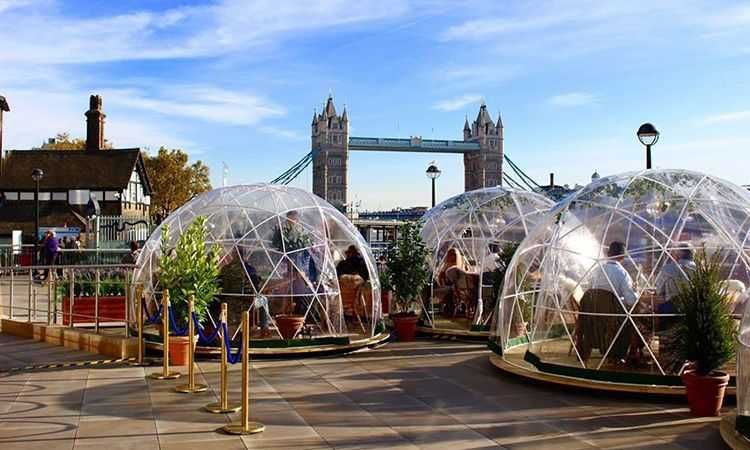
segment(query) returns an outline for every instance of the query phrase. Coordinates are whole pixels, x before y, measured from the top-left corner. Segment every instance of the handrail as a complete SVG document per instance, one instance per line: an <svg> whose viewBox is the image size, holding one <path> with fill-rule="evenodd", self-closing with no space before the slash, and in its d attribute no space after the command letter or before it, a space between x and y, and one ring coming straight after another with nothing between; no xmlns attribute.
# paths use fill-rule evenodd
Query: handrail
<svg viewBox="0 0 750 450"><path fill-rule="evenodd" d="M13 270L25 272L29 270L45 270L50 269L61 270L70 269L75 270L98 269L136 269L138 266L134 264L88 264L84 265L36 265L22 266L18 265L12 266L0 266L0 270L3 271Z"/></svg>

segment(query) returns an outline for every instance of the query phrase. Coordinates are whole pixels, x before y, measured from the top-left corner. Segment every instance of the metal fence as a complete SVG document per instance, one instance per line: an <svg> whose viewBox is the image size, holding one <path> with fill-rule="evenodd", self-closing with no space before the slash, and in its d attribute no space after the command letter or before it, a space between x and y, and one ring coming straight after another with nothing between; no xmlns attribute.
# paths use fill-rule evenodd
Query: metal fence
<svg viewBox="0 0 750 450"><path fill-rule="evenodd" d="M121 264L125 256L129 254L129 249L101 248L103 249L60 249L55 261L55 265L68 266L93 265L116 265ZM34 245L12 246L0 246L0 267L12 267L19 266L26 267L34 265ZM42 262L40 257L38 262Z"/></svg>
<svg viewBox="0 0 750 450"><path fill-rule="evenodd" d="M152 223L149 221L133 218L118 216L102 216L98 218L99 236L99 242L107 247L107 243L116 242L120 244L132 241L143 241L147 240L152 230Z"/></svg>
<svg viewBox="0 0 750 450"><path fill-rule="evenodd" d="M97 334L103 326L109 330L120 328L125 335L129 334L128 326L134 324L136 315L132 308L130 300L134 294L133 272L136 266L121 264L98 264L94 265L18 266L0 265L0 317L36 323L74 327L92 328Z"/></svg>

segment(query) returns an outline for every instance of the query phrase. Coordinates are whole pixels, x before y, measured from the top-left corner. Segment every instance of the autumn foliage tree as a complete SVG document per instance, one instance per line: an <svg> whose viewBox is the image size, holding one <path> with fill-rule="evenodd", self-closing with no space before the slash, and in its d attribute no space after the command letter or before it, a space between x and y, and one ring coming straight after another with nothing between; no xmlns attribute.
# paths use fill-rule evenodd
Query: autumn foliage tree
<svg viewBox="0 0 750 450"><path fill-rule="evenodd" d="M44 150L84 150L86 147L86 140L82 138L72 138L69 133L65 132L56 134L55 138L51 139L43 144L39 149ZM104 148L108 149L112 148L111 144L105 140Z"/></svg>
<svg viewBox="0 0 750 450"><path fill-rule="evenodd" d="M199 160L190 165L188 155L180 149L168 149L162 146L155 156L144 155L147 172L152 190L151 207L152 213L163 218L180 206L197 195L211 189L209 174L209 167Z"/></svg>

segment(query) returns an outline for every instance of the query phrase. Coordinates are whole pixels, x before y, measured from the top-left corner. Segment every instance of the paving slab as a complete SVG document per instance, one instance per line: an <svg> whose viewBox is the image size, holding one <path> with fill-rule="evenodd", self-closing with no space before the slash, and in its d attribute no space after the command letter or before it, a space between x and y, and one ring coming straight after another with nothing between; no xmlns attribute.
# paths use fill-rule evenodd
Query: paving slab
<svg viewBox="0 0 750 450"><path fill-rule="evenodd" d="M267 431L253 436L231 436L218 431L224 424L239 421L239 414L208 414L202 407L218 400L219 366L216 361L200 361L196 368L196 382L210 385L208 391L198 394L178 394L173 388L186 382L186 367L178 368L184 378L162 381L146 378L160 367L132 367L121 364L7 372L2 370L32 363L60 363L100 358L95 356L0 334L0 450L118 449L272 449L526 449L585 450L597 448L702 449L724 448L715 418L692 418L681 399L657 400L639 397L612 397L598 393L569 390L524 381L498 372L488 361L488 353L482 344L421 340L411 343L393 343L381 348L338 357L280 360L254 360L251 372L251 419L265 423ZM241 390L239 364L229 367L229 395L232 402L238 401Z"/></svg>

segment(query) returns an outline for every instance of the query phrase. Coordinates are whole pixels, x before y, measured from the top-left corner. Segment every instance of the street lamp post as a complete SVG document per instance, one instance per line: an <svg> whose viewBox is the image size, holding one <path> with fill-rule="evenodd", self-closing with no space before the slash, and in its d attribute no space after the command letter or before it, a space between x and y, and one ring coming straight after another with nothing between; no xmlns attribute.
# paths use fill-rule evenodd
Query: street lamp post
<svg viewBox="0 0 750 450"><path fill-rule="evenodd" d="M43 169L35 168L32 172L31 176L35 183L35 190L34 197L35 209L34 254L33 259L38 266L38 254L39 250L38 246L39 240L39 227L40 229L39 221L40 223L39 216L39 188L40 182L44 175Z"/></svg>
<svg viewBox="0 0 750 450"><path fill-rule="evenodd" d="M441 174L441 172L433 161L428 167L426 171L427 177L431 179L432 189L432 207L434 207L436 203L436 191L435 184L436 180Z"/></svg>
<svg viewBox="0 0 750 450"><path fill-rule="evenodd" d="M646 169L652 169L651 146L656 144L658 141L660 133L658 131L651 123L645 123L640 126L637 132L637 136L639 140L646 148Z"/></svg>

